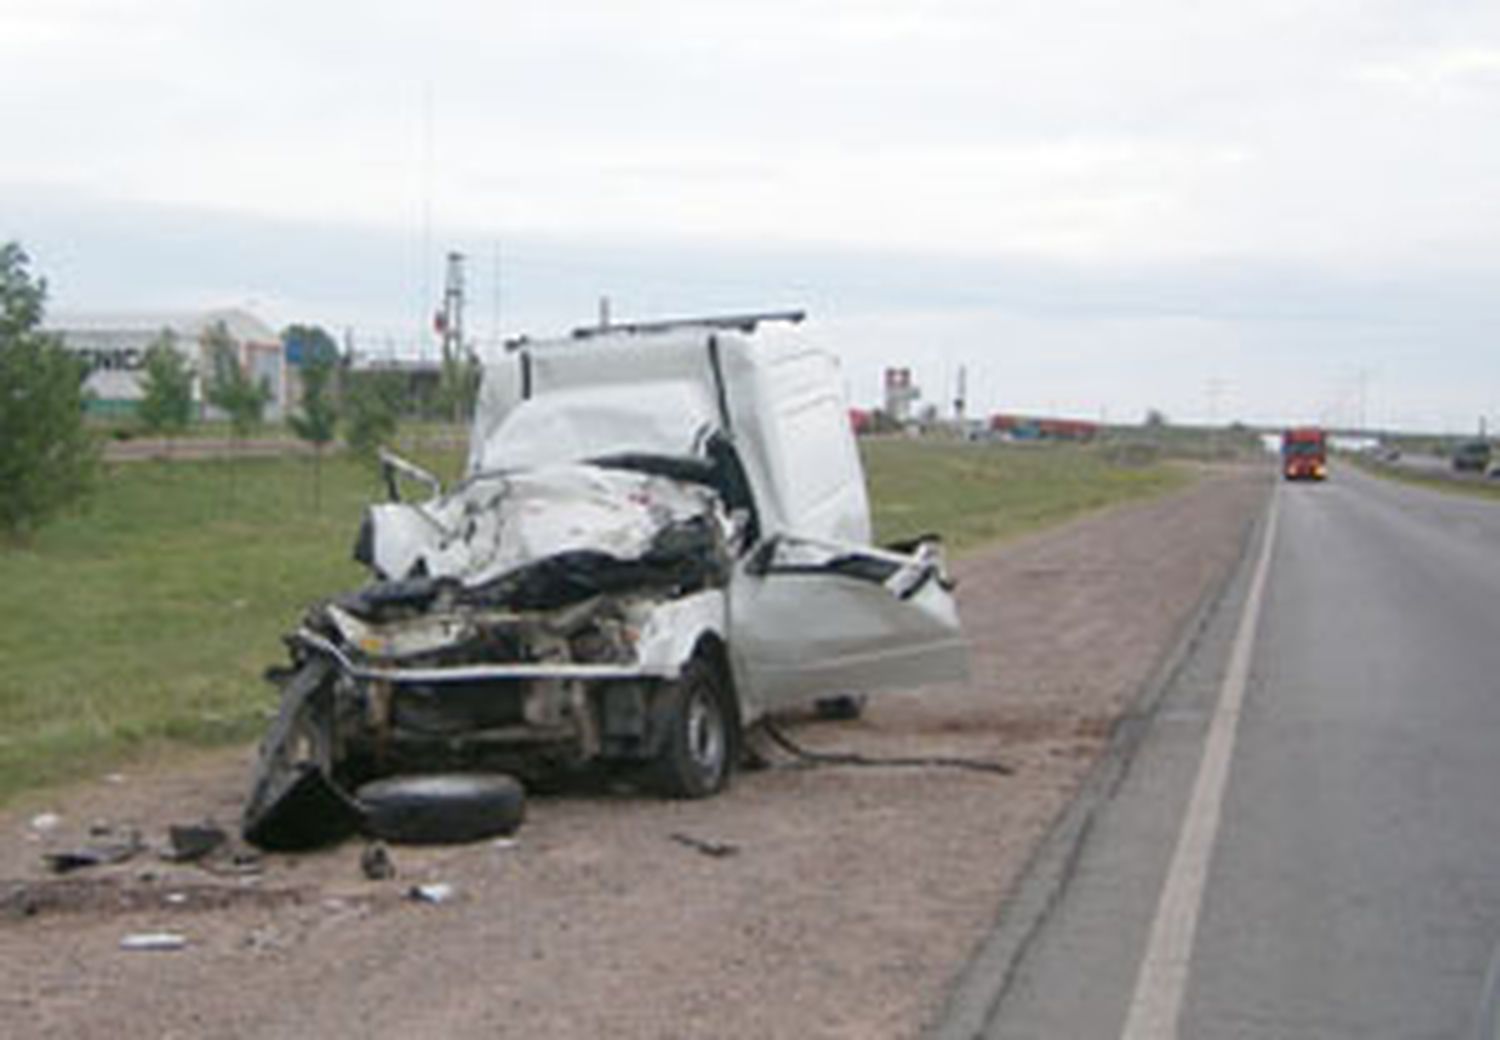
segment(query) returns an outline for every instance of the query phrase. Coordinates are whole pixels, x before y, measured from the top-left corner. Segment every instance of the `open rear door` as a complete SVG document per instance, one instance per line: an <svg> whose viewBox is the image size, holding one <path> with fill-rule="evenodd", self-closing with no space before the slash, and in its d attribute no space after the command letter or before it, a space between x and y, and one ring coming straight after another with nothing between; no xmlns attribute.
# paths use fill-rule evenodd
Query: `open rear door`
<svg viewBox="0 0 1500 1040"><path fill-rule="evenodd" d="M769 540L740 564L742 571L731 585L730 640L742 694L753 712L817 698L967 678L967 655L951 590L936 542L924 542L908 553L785 535Z"/></svg>

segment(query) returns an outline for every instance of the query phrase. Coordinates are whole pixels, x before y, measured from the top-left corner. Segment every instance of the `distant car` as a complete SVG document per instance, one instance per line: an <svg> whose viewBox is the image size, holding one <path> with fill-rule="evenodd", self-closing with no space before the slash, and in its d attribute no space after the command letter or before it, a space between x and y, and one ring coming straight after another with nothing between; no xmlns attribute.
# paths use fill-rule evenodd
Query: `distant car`
<svg viewBox="0 0 1500 1040"><path fill-rule="evenodd" d="M1483 473L1487 471L1491 460L1491 447L1487 440L1478 439L1460 443L1454 450L1451 457L1452 466L1455 471Z"/></svg>

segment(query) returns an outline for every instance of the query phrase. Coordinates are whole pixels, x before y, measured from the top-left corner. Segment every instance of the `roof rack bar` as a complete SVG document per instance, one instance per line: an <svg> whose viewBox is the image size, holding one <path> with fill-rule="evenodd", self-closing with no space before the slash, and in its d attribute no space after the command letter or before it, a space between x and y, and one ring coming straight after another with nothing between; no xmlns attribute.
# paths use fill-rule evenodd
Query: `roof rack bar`
<svg viewBox="0 0 1500 1040"><path fill-rule="evenodd" d="M714 328L753 333L760 322L783 321L796 325L805 319L806 312L802 310L783 310L737 314L623 323L579 327L574 329L571 334L573 339L585 339L604 334L620 332L633 333L656 333L682 328Z"/></svg>

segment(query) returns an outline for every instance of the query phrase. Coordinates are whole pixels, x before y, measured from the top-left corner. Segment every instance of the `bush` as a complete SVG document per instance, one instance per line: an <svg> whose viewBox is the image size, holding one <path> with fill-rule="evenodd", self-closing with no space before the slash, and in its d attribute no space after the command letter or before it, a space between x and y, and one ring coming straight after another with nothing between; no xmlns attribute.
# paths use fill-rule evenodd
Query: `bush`
<svg viewBox="0 0 1500 1040"><path fill-rule="evenodd" d="M379 372L351 372L347 381L344 405L345 421L345 439L349 447L356 455L372 460L381 446L390 442L396 432L398 421L398 407L401 386L397 378L390 374Z"/></svg>
<svg viewBox="0 0 1500 1040"><path fill-rule="evenodd" d="M27 269L29 260L23 249L14 242L0 245L0 536L11 541L23 539L53 516L82 499L91 488L98 464L97 446L84 426L84 366L55 338L39 331L45 300L45 281L32 278Z"/></svg>

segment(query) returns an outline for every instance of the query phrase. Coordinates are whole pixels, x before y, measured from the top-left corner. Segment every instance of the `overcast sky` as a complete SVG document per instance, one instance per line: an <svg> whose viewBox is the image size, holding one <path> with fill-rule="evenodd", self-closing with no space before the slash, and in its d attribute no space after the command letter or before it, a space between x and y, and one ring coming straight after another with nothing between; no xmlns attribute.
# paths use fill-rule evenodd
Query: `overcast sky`
<svg viewBox="0 0 1500 1040"><path fill-rule="evenodd" d="M1500 410L1500 4L1475 0L1130 0L756 2L460 3L0 0L0 238L20 238L51 285L53 313L247 304L272 324L318 321L372 349L414 349L441 291L444 251L469 254L470 326L478 336L554 332L591 319L601 293L621 318L767 307L806 306L809 334L842 355L855 400L874 401L883 364L910 364L930 401L948 401L959 366L967 367L972 410L1041 410L1135 422L1152 406L1177 419L1352 422L1459 431Z"/></svg>

